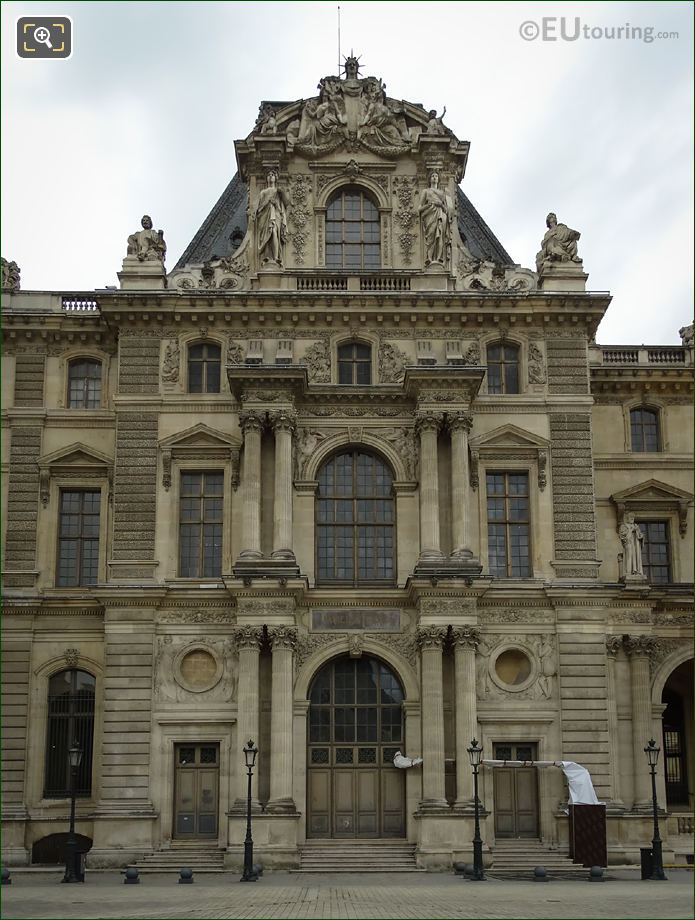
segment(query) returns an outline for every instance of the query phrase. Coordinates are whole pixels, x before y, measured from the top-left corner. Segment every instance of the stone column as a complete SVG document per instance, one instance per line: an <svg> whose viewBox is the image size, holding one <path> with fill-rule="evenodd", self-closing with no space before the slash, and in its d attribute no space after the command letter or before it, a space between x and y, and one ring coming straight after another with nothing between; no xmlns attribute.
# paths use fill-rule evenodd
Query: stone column
<svg viewBox="0 0 695 920"><path fill-rule="evenodd" d="M292 437L295 426L295 416L289 412L279 411L271 417L275 438L274 524L272 557L294 561L293 545L292 488Z"/></svg>
<svg viewBox="0 0 695 920"><path fill-rule="evenodd" d="M243 527L242 542L243 547L239 558L262 558L261 545L261 444L262 418L254 412L245 412L240 415L240 424L244 437L243 486Z"/></svg>
<svg viewBox="0 0 695 920"><path fill-rule="evenodd" d="M246 808L247 788L247 775L242 766L243 762L242 748L250 739L259 746L259 667L260 645L263 634L262 627L244 625L236 628L233 635L239 654L238 688L237 699L238 708L237 719L237 749L232 755L238 770L238 781L235 808ZM253 803L254 807L258 807L257 794L258 761L254 773L255 779L252 787Z"/></svg>
<svg viewBox="0 0 695 920"><path fill-rule="evenodd" d="M612 809L624 810L624 805L622 800L620 780L620 747L617 703L616 660L622 646L622 637L615 635L606 637L607 667L607 701L609 752L611 768L612 792Z"/></svg>
<svg viewBox="0 0 695 920"><path fill-rule="evenodd" d="M456 808L472 809L474 795L472 771L467 750L472 738L478 738L476 695L476 666L475 657L479 639L478 631L470 627L460 627L453 630L455 662L455 700L456 766L457 787Z"/></svg>
<svg viewBox="0 0 695 920"><path fill-rule="evenodd" d="M421 810L448 808L445 796L445 758L444 735L443 682L442 647L447 633L446 627L428 626L419 628L417 632L417 640L421 649L422 716L423 798L421 804Z"/></svg>
<svg viewBox="0 0 695 920"><path fill-rule="evenodd" d="M267 808L269 812L282 813L294 813L296 809L293 796L293 653L297 640L297 630L287 626L279 626L268 630L269 637L272 644L271 728L270 797Z"/></svg>
<svg viewBox="0 0 695 920"><path fill-rule="evenodd" d="M417 425L420 441L420 480L419 485L420 507L420 561L435 561L442 558L440 547L439 520L438 459L438 434L442 421L442 414L426 413L417 417Z"/></svg>
<svg viewBox="0 0 695 920"><path fill-rule="evenodd" d="M468 434L472 426L473 420L471 415L461 414L452 418L449 423L451 438L451 470L452 484L451 489L452 511L452 557L469 558L473 556L470 546L470 538L468 522L470 508L468 498Z"/></svg>
<svg viewBox="0 0 695 920"><path fill-rule="evenodd" d="M624 641L624 648L630 659L632 706L634 793L633 811L649 811L652 806L652 798L650 773L644 748L652 736L653 728L650 683L649 655L655 640L649 636L627 636Z"/></svg>

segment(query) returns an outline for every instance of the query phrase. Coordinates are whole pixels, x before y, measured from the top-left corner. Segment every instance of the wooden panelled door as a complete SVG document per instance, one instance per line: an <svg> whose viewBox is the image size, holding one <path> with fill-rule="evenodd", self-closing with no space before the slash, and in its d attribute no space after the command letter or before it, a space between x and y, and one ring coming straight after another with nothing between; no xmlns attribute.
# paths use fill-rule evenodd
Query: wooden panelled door
<svg viewBox="0 0 695 920"><path fill-rule="evenodd" d="M402 716L403 691L397 678L384 663L370 657L354 658L345 657L330 662L316 675L310 692L309 741L307 756L308 802L308 837L356 838L403 837L405 833L405 771L393 767L393 757L402 744L403 733Z"/></svg>
<svg viewBox="0 0 695 920"><path fill-rule="evenodd" d="M175 787L173 836L177 839L216 839L218 834L219 758L219 745L207 743L194 744L190 743L175 744Z"/></svg>
<svg viewBox="0 0 695 920"><path fill-rule="evenodd" d="M500 838L534 838L538 836L538 794L537 767L500 767L493 770L495 825L495 837ZM501 743L494 745L494 758L498 760L508 760L529 761L537 759L535 743Z"/></svg>

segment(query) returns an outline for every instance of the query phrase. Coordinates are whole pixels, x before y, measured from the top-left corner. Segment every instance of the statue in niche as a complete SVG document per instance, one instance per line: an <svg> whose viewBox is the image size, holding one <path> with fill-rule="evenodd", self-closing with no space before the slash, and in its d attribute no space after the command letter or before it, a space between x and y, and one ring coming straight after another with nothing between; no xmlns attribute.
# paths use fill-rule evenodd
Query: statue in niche
<svg viewBox="0 0 695 920"><path fill-rule="evenodd" d="M642 558L642 548L644 537L639 526L635 521L634 513L628 512L624 516L623 521L619 528L619 536L623 549L622 556L621 576L637 576L644 577Z"/></svg>
<svg viewBox="0 0 695 920"><path fill-rule="evenodd" d="M446 105L443 109L441 116L437 117L437 112L435 109L428 111L428 122L426 131L424 133L431 136L447 136L449 132L447 128L443 124L443 118L446 113Z"/></svg>
<svg viewBox="0 0 695 920"><path fill-rule="evenodd" d="M580 238L580 233L567 227L564 223L558 223L556 215L552 212L547 215L546 222L547 229L541 244L541 249L535 258L538 272L545 266L555 262L567 262L582 263L577 254L577 242Z"/></svg>
<svg viewBox="0 0 695 920"><path fill-rule="evenodd" d="M288 231L287 214L288 200L284 191L277 186L278 174L272 169L267 176L267 187L261 191L253 217L256 227L257 249L262 263L266 264L270 263L282 265L284 258L284 250Z"/></svg>
<svg viewBox="0 0 695 920"><path fill-rule="evenodd" d="M422 224L425 247L425 265L436 264L445 265L450 244L451 230L450 226L453 215L453 210L444 191L439 188L439 174L435 171L430 174L429 187L422 191L419 206L419 212Z"/></svg>
<svg viewBox="0 0 695 920"><path fill-rule="evenodd" d="M166 255L166 247L162 230L154 231L152 219L149 215L143 215L141 222L142 229L128 236L127 245L127 256L135 257L140 261L158 261L163 263Z"/></svg>
<svg viewBox="0 0 695 920"><path fill-rule="evenodd" d="M540 665L540 673L538 679L539 686L544 697L548 699L552 697L552 680L557 671L554 646L551 638L543 634L538 654Z"/></svg>

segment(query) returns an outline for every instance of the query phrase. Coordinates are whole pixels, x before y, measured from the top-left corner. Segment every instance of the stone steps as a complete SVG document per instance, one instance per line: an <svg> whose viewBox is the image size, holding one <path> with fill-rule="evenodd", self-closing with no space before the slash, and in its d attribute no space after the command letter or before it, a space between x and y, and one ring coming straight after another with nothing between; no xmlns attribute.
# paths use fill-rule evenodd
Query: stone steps
<svg viewBox="0 0 695 920"><path fill-rule="evenodd" d="M291 872L316 873L352 873L356 874L373 873L419 872L415 858L415 846L399 841L355 841L328 840L324 841L311 841L300 848L300 867Z"/></svg>
<svg viewBox="0 0 695 920"><path fill-rule="evenodd" d="M501 877L516 878L532 878L533 870L538 866L545 867L548 877L559 878L571 878L586 874L587 870L583 867L572 862L565 849L546 849L538 839L521 839L497 840L492 852L492 865L488 873Z"/></svg>
<svg viewBox="0 0 695 920"><path fill-rule="evenodd" d="M141 872L155 872L178 873L181 868L190 868L196 873L211 873L224 871L224 850L217 847L203 847L191 844L174 847L166 850L154 851L143 856L133 864Z"/></svg>

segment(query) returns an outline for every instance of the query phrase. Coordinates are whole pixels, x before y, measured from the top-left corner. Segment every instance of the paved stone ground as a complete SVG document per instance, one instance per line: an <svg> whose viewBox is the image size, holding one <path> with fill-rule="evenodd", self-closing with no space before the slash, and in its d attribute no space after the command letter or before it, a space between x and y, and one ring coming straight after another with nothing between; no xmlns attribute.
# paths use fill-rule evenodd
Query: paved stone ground
<svg viewBox="0 0 695 920"><path fill-rule="evenodd" d="M583 918L693 918L693 873L688 870L670 870L668 883L641 881L636 871L610 871L611 879L601 884L560 880L543 883L491 880L478 884L445 874L349 876L293 875L283 872L268 874L256 884L239 884L237 874L199 875L192 886L178 885L176 875L143 875L140 885L125 885L117 872L89 873L85 885L62 885L58 873L14 872L12 885L1 888L1 915L4 920L42 920L46 918L137 918L173 918L274 920L278 918L346 918L397 918L401 920L429 920L433 918Z"/></svg>

